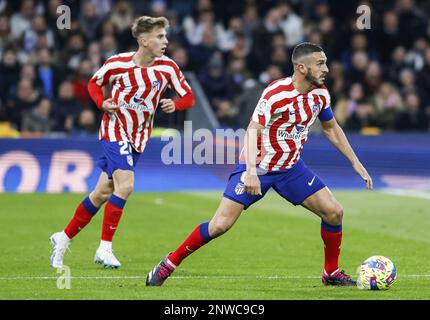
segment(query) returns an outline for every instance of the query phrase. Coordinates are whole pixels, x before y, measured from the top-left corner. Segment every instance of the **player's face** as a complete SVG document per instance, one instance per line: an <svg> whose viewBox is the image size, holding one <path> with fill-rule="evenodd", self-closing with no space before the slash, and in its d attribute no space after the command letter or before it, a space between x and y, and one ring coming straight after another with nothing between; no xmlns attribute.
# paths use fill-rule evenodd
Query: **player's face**
<svg viewBox="0 0 430 320"><path fill-rule="evenodd" d="M325 78L329 70L326 64L327 58L324 52L316 52L312 54L309 60L309 64L307 66L307 72L305 76L306 80L318 87L320 87L324 85Z"/></svg>
<svg viewBox="0 0 430 320"><path fill-rule="evenodd" d="M161 57L165 53L167 46L168 42L167 37L167 32L165 28L154 28L151 32L143 35L141 40L143 45L146 49L150 51L151 55L157 57Z"/></svg>

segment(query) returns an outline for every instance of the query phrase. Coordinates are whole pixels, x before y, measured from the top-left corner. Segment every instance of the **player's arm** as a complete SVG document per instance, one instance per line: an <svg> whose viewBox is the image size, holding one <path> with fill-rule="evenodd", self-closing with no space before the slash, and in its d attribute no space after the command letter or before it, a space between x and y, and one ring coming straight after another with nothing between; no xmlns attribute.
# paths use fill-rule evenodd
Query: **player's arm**
<svg viewBox="0 0 430 320"><path fill-rule="evenodd" d="M373 188L373 183L372 179L364 167L359 160L352 148L344 132L337 122L333 116L330 120L325 121L321 121L323 131L326 136L331 142L351 163L355 171L366 181L366 186L369 190Z"/></svg>
<svg viewBox="0 0 430 320"><path fill-rule="evenodd" d="M174 100L170 99L162 99L160 100L161 106L160 106L163 111L167 113L172 113L177 110L185 110L190 108L194 106L195 102L195 98L192 91L188 91L184 96Z"/></svg>
<svg viewBox="0 0 430 320"><path fill-rule="evenodd" d="M119 107L114 101L112 98L105 99L104 96L103 91L103 87L98 85L97 84L95 79L94 78L89 81L88 86L88 90L91 97L98 109L99 109L110 114L110 113L114 113Z"/></svg>
<svg viewBox="0 0 430 320"><path fill-rule="evenodd" d="M160 101L162 110L167 113L172 113L177 110L185 110L190 108L194 106L195 102L195 98L193 93L183 74L180 70L176 63L171 60L170 65L172 68L172 72L168 74L171 76L168 78L169 86L174 90L176 94L179 98L174 100L170 99L161 99Z"/></svg>
<svg viewBox="0 0 430 320"><path fill-rule="evenodd" d="M105 64L98 70L90 80L87 87L90 95L97 107L99 109L110 114L115 112L119 107L112 98L104 99L103 87L109 84L109 78L112 74L113 70L110 65L108 59Z"/></svg>
<svg viewBox="0 0 430 320"><path fill-rule="evenodd" d="M245 136L244 147L244 151L243 149L246 165L246 174L244 180L244 186L246 192L252 195L261 195L261 186L260 181L258 177L256 168L257 164L257 141L258 137L261 133L261 130L265 127L260 124L256 122L251 120L246 132Z"/></svg>

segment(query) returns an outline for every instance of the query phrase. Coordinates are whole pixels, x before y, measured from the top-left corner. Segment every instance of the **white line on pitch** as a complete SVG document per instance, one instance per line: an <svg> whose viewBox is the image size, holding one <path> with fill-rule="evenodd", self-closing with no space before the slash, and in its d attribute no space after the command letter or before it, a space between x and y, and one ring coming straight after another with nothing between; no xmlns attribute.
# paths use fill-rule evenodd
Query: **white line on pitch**
<svg viewBox="0 0 430 320"><path fill-rule="evenodd" d="M321 277L315 276L279 276L274 276L173 276L170 278L177 279L233 279L269 279L267 280L274 279L318 279ZM146 276L79 276L75 277L71 276L72 279L92 280L105 279L146 279ZM9 277L0 277L0 281L3 280L51 280L58 279L58 277L48 276L33 277L19 276L13 276ZM424 274L422 275L399 275L399 278L430 278L430 274Z"/></svg>

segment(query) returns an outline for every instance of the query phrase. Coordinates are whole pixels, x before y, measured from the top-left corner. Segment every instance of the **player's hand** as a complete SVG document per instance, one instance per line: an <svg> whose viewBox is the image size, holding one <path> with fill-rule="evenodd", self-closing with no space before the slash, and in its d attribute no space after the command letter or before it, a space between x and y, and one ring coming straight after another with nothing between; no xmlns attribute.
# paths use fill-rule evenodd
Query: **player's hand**
<svg viewBox="0 0 430 320"><path fill-rule="evenodd" d="M244 179L244 183L245 189L246 192L252 195L262 195L261 188L260 179L259 181L258 175L254 174L249 174L251 173L246 172Z"/></svg>
<svg viewBox="0 0 430 320"><path fill-rule="evenodd" d="M103 111L109 114L113 114L119 108L118 104L116 104L112 98L107 98L109 99L104 100L102 106Z"/></svg>
<svg viewBox="0 0 430 320"><path fill-rule="evenodd" d="M176 109L174 102L172 99L161 99L160 101L161 105L161 109L166 113L173 113Z"/></svg>
<svg viewBox="0 0 430 320"><path fill-rule="evenodd" d="M360 162L353 164L353 167L356 172L361 176L366 183L366 187L370 190L373 189L373 183L372 179L365 168L364 167Z"/></svg>

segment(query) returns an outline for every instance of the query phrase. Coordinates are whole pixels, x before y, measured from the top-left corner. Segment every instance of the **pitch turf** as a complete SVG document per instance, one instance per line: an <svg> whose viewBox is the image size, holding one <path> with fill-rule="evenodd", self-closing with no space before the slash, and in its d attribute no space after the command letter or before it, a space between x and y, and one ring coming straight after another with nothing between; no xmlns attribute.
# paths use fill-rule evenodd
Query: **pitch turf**
<svg viewBox="0 0 430 320"><path fill-rule="evenodd" d="M135 194L129 200L115 240L114 249L122 264L120 270L107 270L91 262L99 241L102 212L98 214L92 222L74 241L64 263L71 268L71 289L57 290L57 272L49 267L50 246L47 239L52 233L62 229L71 216L82 195L59 194L1 195L0 234L1 257L0 278L0 299L430 299L429 200L395 196L375 191L339 191L334 193L345 208L341 265L346 271L354 275L359 263L371 255L383 255L392 259L397 266L398 280L390 290L384 292L362 291L355 288L323 287L320 280L323 255L319 219L298 206L294 207L273 193L245 212L232 230L188 258L163 287L147 288L144 284L147 272L168 252L176 247L198 223L209 220L218 204L222 192Z"/></svg>

